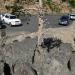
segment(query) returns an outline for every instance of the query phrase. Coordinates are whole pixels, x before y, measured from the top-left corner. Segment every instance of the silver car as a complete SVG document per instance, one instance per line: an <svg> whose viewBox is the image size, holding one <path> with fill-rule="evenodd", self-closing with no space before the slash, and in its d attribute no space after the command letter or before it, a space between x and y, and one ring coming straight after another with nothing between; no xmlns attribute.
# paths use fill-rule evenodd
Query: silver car
<svg viewBox="0 0 75 75"><path fill-rule="evenodd" d="M71 20L75 20L75 14L69 14L69 16Z"/></svg>

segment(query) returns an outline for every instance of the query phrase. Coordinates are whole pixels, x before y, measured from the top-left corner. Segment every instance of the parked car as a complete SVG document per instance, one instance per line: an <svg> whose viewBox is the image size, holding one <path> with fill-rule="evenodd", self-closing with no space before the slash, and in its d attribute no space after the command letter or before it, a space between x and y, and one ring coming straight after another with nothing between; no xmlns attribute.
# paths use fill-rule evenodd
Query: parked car
<svg viewBox="0 0 75 75"><path fill-rule="evenodd" d="M1 20L0 23L0 29L3 28L3 24Z"/></svg>
<svg viewBox="0 0 75 75"><path fill-rule="evenodd" d="M0 16L2 21L5 23L6 23L12 26L19 25L21 25L22 24L20 19L16 18L16 16L8 13L4 14L0 14L2 15Z"/></svg>
<svg viewBox="0 0 75 75"><path fill-rule="evenodd" d="M69 14L70 20L75 20L75 14Z"/></svg>
<svg viewBox="0 0 75 75"><path fill-rule="evenodd" d="M64 15L60 17L59 22L60 25L68 25L69 24L69 20L70 20L68 15Z"/></svg>

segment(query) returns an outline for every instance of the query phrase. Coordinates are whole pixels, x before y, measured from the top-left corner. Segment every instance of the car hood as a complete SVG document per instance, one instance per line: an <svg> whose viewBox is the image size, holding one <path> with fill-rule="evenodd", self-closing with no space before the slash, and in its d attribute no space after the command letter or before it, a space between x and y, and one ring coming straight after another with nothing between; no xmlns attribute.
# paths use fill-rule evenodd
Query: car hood
<svg viewBox="0 0 75 75"><path fill-rule="evenodd" d="M19 19L11 19L11 21L22 21Z"/></svg>
<svg viewBox="0 0 75 75"><path fill-rule="evenodd" d="M61 19L63 20L59 20L60 22L64 22L69 20Z"/></svg>

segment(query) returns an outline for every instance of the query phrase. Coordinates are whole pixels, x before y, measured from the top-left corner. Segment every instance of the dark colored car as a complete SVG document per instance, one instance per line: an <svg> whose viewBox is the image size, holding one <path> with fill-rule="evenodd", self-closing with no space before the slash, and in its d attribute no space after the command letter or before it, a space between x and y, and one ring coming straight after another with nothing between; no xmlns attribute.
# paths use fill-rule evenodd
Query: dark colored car
<svg viewBox="0 0 75 75"><path fill-rule="evenodd" d="M69 20L70 20L68 15L63 15L65 16L61 16L59 20L59 24L62 25L68 25L69 24Z"/></svg>
<svg viewBox="0 0 75 75"><path fill-rule="evenodd" d="M0 29L3 28L3 24L1 20L0 23Z"/></svg>

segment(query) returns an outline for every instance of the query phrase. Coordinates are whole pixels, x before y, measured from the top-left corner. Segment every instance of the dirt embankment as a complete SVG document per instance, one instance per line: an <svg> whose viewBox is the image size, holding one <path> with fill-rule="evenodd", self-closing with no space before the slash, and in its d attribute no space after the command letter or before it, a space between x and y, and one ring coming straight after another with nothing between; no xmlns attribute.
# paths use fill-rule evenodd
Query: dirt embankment
<svg viewBox="0 0 75 75"><path fill-rule="evenodd" d="M75 12L75 9L71 8L67 2L62 3L60 0L56 1L58 0L53 0L53 4L57 7L59 7L60 11L60 13L64 13ZM33 14L33 12L38 12L39 7L39 3L37 2L36 4L36 1L34 5L34 3L32 4L26 4L25 2L21 2L21 5L23 5L23 8L26 9L30 10ZM15 0L11 0L7 1L9 0L3 1L5 0L0 0L0 4L1 2L0 7L0 12L8 12L10 11L6 10L5 5L11 5L17 1ZM53 13L52 9L46 4L45 7L43 4L43 10L49 12L49 13Z"/></svg>

